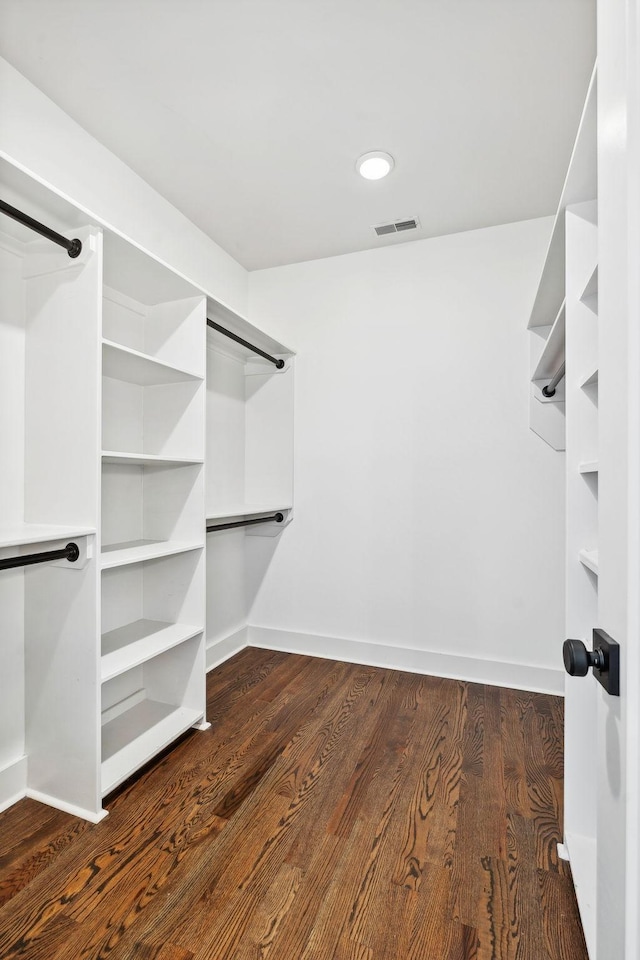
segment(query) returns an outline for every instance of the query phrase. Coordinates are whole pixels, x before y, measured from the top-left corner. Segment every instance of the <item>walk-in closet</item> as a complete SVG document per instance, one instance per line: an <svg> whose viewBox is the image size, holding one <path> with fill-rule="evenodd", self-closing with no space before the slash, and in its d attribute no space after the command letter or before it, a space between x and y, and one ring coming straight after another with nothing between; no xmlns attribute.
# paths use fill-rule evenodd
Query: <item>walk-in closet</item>
<svg viewBox="0 0 640 960"><path fill-rule="evenodd" d="M304 0L0 0L0 958L21 960L639 960L640 493L640 15L625 0Z"/></svg>

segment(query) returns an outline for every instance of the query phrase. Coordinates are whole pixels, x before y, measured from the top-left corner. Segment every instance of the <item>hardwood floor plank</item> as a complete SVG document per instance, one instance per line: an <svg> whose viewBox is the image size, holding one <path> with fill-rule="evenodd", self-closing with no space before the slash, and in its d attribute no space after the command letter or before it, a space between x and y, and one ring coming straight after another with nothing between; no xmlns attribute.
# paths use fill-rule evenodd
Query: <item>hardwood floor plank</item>
<svg viewBox="0 0 640 960"><path fill-rule="evenodd" d="M477 930L473 927L462 923L454 923L450 952L448 960L478 960L478 951L479 947Z"/></svg>
<svg viewBox="0 0 640 960"><path fill-rule="evenodd" d="M373 950L363 945L343 937L338 942L333 960L379 960Z"/></svg>
<svg viewBox="0 0 640 960"><path fill-rule="evenodd" d="M483 775L480 783L479 803L483 812L481 850L482 856L500 859L507 859L507 799L504 778L504 747L502 739L502 722L500 696L500 688L485 687L484 728L485 732L484 741Z"/></svg>
<svg viewBox="0 0 640 960"><path fill-rule="evenodd" d="M514 716L521 715L516 702L516 691L506 689L500 691L501 733L503 753L504 781L507 811L526 817L532 816L527 787L525 765L525 745L523 728L520 723L513 723Z"/></svg>
<svg viewBox="0 0 640 960"><path fill-rule="evenodd" d="M511 946L511 932L509 910L510 902L508 869L506 861L490 857L483 857L481 861L483 872L483 879L477 921L478 945L478 960L511 960L513 953Z"/></svg>
<svg viewBox="0 0 640 960"><path fill-rule="evenodd" d="M538 876L543 917L542 930L548 955L553 960L572 960L576 957L587 957L586 946L577 908L571 880L567 877L561 876L553 872L538 869Z"/></svg>
<svg viewBox="0 0 640 960"><path fill-rule="evenodd" d="M358 960L587 960L570 873L555 855L562 811L562 704L557 698L288 654L247 649L207 675L208 703L214 723L209 731L188 735L108 799L109 818L94 826L26 800L0 816L0 919L0 957L8 960Z"/></svg>
<svg viewBox="0 0 640 960"><path fill-rule="evenodd" d="M130 955L130 960L193 960L194 954L166 941L163 945L154 945L141 943L134 946L133 951Z"/></svg>
<svg viewBox="0 0 640 960"><path fill-rule="evenodd" d="M89 823L58 811L53 811L56 816L47 818L8 850L3 850L3 854L0 858L0 906L10 900L51 864L67 846L71 844L89 828ZM29 816L34 824L38 824L38 813L29 806ZM24 804L31 804L36 802L27 800Z"/></svg>
<svg viewBox="0 0 640 960"><path fill-rule="evenodd" d="M276 875L274 881L268 889L263 899L250 916L244 936L233 952L234 960L253 960L257 957L266 960L271 953L279 931L295 899L302 882L303 874L302 869L285 862Z"/></svg>
<svg viewBox="0 0 640 960"><path fill-rule="evenodd" d="M557 857L557 844L562 841L562 781L554 775L558 765L556 760L550 765L547 758L554 755L552 748L545 742L548 738L550 711L544 709L549 698L520 692L515 698L515 707L518 712L526 745L524 756L525 779L531 814L535 824L536 848L536 862L540 868L564 872L566 867Z"/></svg>

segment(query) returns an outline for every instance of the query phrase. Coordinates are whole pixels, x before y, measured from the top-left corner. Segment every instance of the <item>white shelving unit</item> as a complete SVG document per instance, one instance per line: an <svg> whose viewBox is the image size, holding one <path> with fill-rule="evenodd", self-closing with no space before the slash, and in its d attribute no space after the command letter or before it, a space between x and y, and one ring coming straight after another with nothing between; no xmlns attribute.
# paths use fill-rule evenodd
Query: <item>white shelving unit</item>
<svg viewBox="0 0 640 960"><path fill-rule="evenodd" d="M566 213L566 317L567 371L566 384L567 428L566 456L567 526L567 637L582 639L590 649L592 629L598 625L598 466L598 357L597 270L598 248L597 202L593 200L569 206ZM592 950L595 940L595 856L596 788L592 746L598 734L597 711L593 709L593 680L566 676L565 736L567 745L565 763L565 836L572 860L577 895L588 946Z"/></svg>
<svg viewBox="0 0 640 960"><path fill-rule="evenodd" d="M207 524L231 522L283 513L283 523L272 522L210 533L207 539L207 665L214 665L229 639L241 635L247 623L251 601L247 580L247 565L268 562L260 557L256 539L279 536L292 516L293 492L293 354L282 344L265 336L245 319L210 300L207 315L217 323L285 363L282 370L211 328L207 335Z"/></svg>
<svg viewBox="0 0 640 960"><path fill-rule="evenodd" d="M3 199L67 237L81 239L84 248L77 259L8 218L0 221L0 448L11 469L0 471L0 554L4 557L61 548L77 541L81 555L74 564L61 560L0 572L0 625L4 639L0 723L0 810L25 794L95 822L106 815L102 799L189 728L205 729L207 608L214 637L226 637L246 625L249 607L247 564L253 546L279 536L292 514L293 352L104 225L90 224L73 204L0 159ZM207 333L207 312L223 326L284 362L282 370L215 332ZM206 524L268 516L282 511L286 521L206 535Z"/></svg>
<svg viewBox="0 0 640 960"><path fill-rule="evenodd" d="M106 247L102 353L102 463L101 560L102 579L101 694L102 732L101 793L106 795L185 730L205 720L204 665L204 435L205 391L203 353L206 316L204 297L137 250L126 251L114 238ZM192 563L179 565L180 556L194 554ZM182 603L170 602L178 586Z"/></svg>
<svg viewBox="0 0 640 960"><path fill-rule="evenodd" d="M597 212L597 77L594 69L528 326L530 334L530 428L555 450L566 451L566 638L582 639L590 649L592 630L598 623L598 470L598 241ZM596 791L593 746L598 736L592 684L579 677L565 677L565 784L564 829L588 950L595 956L596 877L595 856ZM544 397L542 390L565 363L565 374L552 398Z"/></svg>
<svg viewBox="0 0 640 960"><path fill-rule="evenodd" d="M565 386L562 380L553 398L544 398L542 391L565 359L565 240L566 236L565 215L568 206L593 199L597 191L597 75L594 67L568 171L553 226L552 232L528 326L530 333L530 428L554 449L565 450Z"/></svg>
<svg viewBox="0 0 640 960"><path fill-rule="evenodd" d="M0 553L3 558L62 549L71 541L78 543L81 558L73 564L63 560L0 571L0 632L3 637L0 708L0 805L13 795L28 795L98 820L100 810L97 776L98 719L95 708L97 665L95 642L98 574L94 540L98 525L98 395L99 285L102 267L102 237L64 200L49 203L42 187L26 199L24 174L8 175L8 164L0 163L3 199L71 239L78 236L83 246L80 256L72 260L65 250L3 215L0 219L0 447L2 451Z"/></svg>

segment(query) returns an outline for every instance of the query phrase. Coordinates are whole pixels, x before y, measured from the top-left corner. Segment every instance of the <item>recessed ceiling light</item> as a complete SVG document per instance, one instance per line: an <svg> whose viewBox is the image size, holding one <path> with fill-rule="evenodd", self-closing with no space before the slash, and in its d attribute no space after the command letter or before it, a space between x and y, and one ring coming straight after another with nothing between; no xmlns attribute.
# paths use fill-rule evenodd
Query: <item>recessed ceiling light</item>
<svg viewBox="0 0 640 960"><path fill-rule="evenodd" d="M394 167L394 160L392 156L386 152L374 151L361 155L356 162L356 169L361 176L369 180L378 180L388 175Z"/></svg>

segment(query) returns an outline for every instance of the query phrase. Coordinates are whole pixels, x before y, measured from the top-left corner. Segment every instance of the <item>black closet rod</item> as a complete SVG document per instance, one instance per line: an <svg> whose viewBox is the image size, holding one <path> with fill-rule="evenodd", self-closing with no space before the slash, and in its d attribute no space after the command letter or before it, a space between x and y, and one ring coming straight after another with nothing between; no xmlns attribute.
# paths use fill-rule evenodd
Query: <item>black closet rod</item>
<svg viewBox="0 0 640 960"><path fill-rule="evenodd" d="M0 559L0 570L9 569L24 566L61 559L66 559L70 562L74 562L78 560L80 553L79 549L76 543L70 542L62 549L54 550L4 559Z"/></svg>
<svg viewBox="0 0 640 960"><path fill-rule="evenodd" d="M555 394L557 385L565 377L565 362L563 362L558 369L556 373L545 387L542 388L542 393L545 398L552 398Z"/></svg>
<svg viewBox="0 0 640 960"><path fill-rule="evenodd" d="M272 516L229 522L206 526L207 533L215 531L223 530L273 521L280 523L284 520L284 513L278 512Z"/></svg>
<svg viewBox="0 0 640 960"><path fill-rule="evenodd" d="M230 331L211 320L207 317L207 325L255 353L261 356L275 365L277 369L282 369L285 365L285 361L274 357Z"/></svg>
<svg viewBox="0 0 640 960"><path fill-rule="evenodd" d="M27 227L66 249L70 258L77 258L82 250L82 243L78 238L70 240L58 233L14 207L4 201L0 200L0 211L15 220L21 223Z"/></svg>

